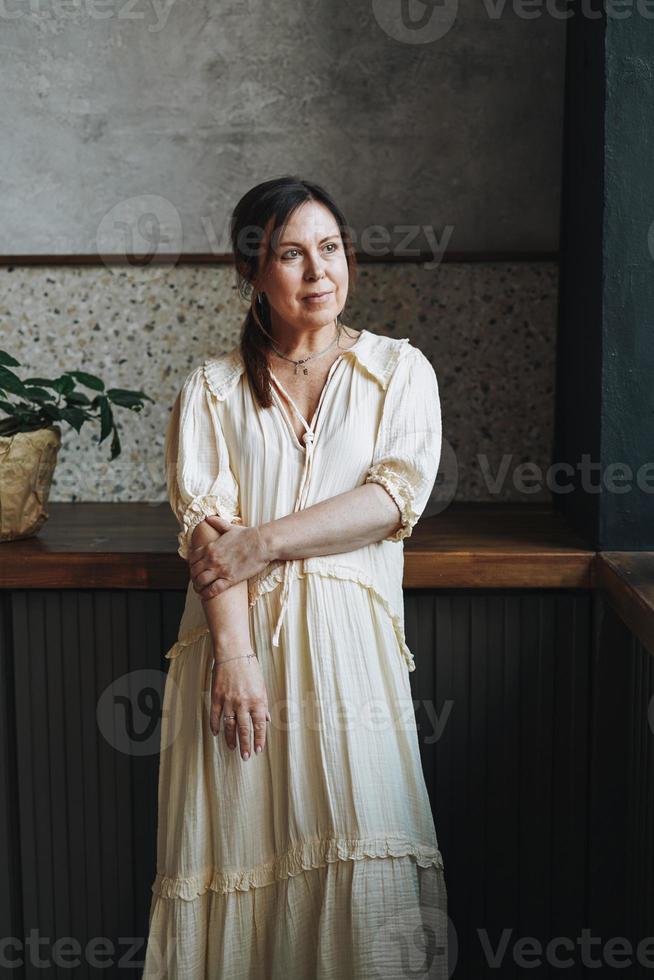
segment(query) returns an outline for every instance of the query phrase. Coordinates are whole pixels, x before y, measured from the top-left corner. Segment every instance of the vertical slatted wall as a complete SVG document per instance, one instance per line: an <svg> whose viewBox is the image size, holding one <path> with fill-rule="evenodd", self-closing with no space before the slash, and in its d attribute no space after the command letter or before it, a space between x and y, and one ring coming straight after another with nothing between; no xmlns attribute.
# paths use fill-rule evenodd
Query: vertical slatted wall
<svg viewBox="0 0 654 980"><path fill-rule="evenodd" d="M652 660L599 598L584 592L415 592L406 592L406 632L418 669L410 675L424 770L445 865L452 924L459 942L455 978L474 980L486 976L511 980L525 973L512 955L515 941L532 936L544 944L558 936L576 940L584 926L603 939L630 935L635 944L652 929L654 793L653 711L654 675ZM0 861L0 935L25 939L33 928L48 939L105 937L126 961L118 970L93 970L83 959L80 968L42 969L28 962L11 977L138 977L146 933L156 848L157 753L122 752L98 715L99 696L118 679L146 669L149 695L140 720L126 716L123 724L144 728L149 714L157 713L167 664L162 655L175 640L184 593L19 591L0 595ZM585 977L577 949L567 969L545 964L528 969L531 977ZM507 945L499 968L491 969L487 959L505 936ZM628 976L646 975L634 966Z"/></svg>
<svg viewBox="0 0 654 980"><path fill-rule="evenodd" d="M613 973L605 945L623 936L630 938L634 955L624 974L634 978L653 975L636 953L639 941L654 934L654 671L651 658L599 596L584 592L476 593L453 591L405 594L407 639L416 657L417 671L411 675L422 759L445 866L450 918L458 940L456 980L477 980L482 977L586 977ZM601 943L589 947L599 967L584 967L579 942L585 928ZM542 948L520 960L518 943L532 936ZM563 940L547 953L547 944L558 937ZM500 951L495 969L488 960Z"/></svg>
<svg viewBox="0 0 654 980"><path fill-rule="evenodd" d="M83 952L78 970L63 965L44 970L25 956L24 972L12 970L11 976L30 978L108 976L137 977L141 971L127 967L142 961L155 854L158 754L130 755L97 720L99 698L108 686L138 670L146 670L147 710L159 711L167 664L162 655L174 641L183 605L184 593L146 593L123 591L23 591L4 598L5 638L9 627L11 642L4 647L5 707L14 707L8 725L14 728L16 786L8 785L9 811L15 810L18 832L10 843L14 862L13 925L24 938L33 927L47 940L41 952L44 960L56 939L73 936L83 948L90 939L107 938L107 952L97 949L98 959L126 965L94 970ZM124 719L135 727L148 721L144 719Z"/></svg>

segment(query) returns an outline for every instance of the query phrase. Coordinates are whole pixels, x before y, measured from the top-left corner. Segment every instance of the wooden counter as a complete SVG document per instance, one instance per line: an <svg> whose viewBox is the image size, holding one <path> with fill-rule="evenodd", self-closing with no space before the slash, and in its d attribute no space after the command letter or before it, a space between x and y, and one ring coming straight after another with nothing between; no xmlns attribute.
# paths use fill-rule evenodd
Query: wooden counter
<svg viewBox="0 0 654 980"><path fill-rule="evenodd" d="M602 589L633 632L654 654L654 554L650 552L596 553L548 506L503 504L452 504L438 516L422 519L405 543L405 589ZM187 564L176 554L177 524L168 503L52 503L49 508L50 517L37 536L0 544L0 589L184 589L188 582Z"/></svg>
<svg viewBox="0 0 654 980"><path fill-rule="evenodd" d="M537 506L455 504L436 517L421 519L405 544L405 588L591 588L594 553L549 508ZM0 588L101 588L156 589L183 588L188 581L187 564L176 554L178 525L167 503L52 503L49 508L50 518L35 537L0 543Z"/></svg>

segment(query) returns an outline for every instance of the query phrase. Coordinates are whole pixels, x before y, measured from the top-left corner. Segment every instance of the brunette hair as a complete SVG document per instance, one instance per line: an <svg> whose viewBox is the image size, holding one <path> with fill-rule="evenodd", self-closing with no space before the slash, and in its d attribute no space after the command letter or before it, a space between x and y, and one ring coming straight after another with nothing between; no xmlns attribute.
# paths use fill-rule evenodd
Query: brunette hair
<svg viewBox="0 0 654 980"><path fill-rule="evenodd" d="M230 231L239 294L250 303L242 328L240 348L247 374L256 399L262 408L270 407L272 403L268 365L266 354L271 342L261 326L271 333L271 319L269 302L255 286L255 282L265 271L272 254L276 230L283 227L294 211L302 204L311 200L319 202L328 208L337 222L344 247L351 285L356 284L357 266L353 245L343 213L328 192L319 185L293 176L284 176L263 182L253 187L240 199L231 216ZM263 255L262 246L267 231L269 231ZM272 218L271 229L266 229Z"/></svg>

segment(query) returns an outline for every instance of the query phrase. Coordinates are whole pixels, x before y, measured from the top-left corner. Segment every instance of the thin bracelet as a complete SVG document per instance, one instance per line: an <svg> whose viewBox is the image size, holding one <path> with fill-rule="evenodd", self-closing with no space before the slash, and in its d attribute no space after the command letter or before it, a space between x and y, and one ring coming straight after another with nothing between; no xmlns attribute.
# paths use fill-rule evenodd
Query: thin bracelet
<svg viewBox="0 0 654 980"><path fill-rule="evenodd" d="M219 661L215 660L216 666L226 662L237 659L242 659L246 658L248 659L253 658L257 658L255 654L248 655L241 655L237 657L229 658Z"/></svg>

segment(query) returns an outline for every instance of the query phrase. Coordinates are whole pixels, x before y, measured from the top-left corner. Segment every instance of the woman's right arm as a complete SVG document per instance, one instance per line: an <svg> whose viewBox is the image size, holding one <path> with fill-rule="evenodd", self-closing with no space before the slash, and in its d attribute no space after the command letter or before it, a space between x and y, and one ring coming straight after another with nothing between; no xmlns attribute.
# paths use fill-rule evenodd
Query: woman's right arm
<svg viewBox="0 0 654 980"><path fill-rule="evenodd" d="M246 759L252 752L250 722L251 716L254 733L254 753L259 754L266 745L266 722L270 720L266 690L259 662L252 649L249 630L248 583L246 579L208 600L201 600L213 643L214 661L212 672L210 725L213 735L219 734L222 714L237 715L235 720L229 719L223 722L227 745L233 750L236 746L237 733L242 757ZM193 548L200 547L221 536L203 520L192 532L191 542Z"/></svg>
<svg viewBox="0 0 654 980"><path fill-rule="evenodd" d="M203 608L212 639L215 656L219 660L234 657L251 651L251 643L249 629L248 602L248 583L246 579L221 593L203 602ZM220 537L220 533L203 521L196 526L192 534L192 548L201 547Z"/></svg>
<svg viewBox="0 0 654 980"><path fill-rule="evenodd" d="M178 554L188 560L190 546L199 547L221 536L203 520L207 515L219 515L231 523L241 523L239 487L232 471L227 446L211 393L206 385L203 370L199 367L189 374L173 405L166 432L164 454L169 503L179 522ZM210 726L214 735L218 734L222 714L236 714L236 720L224 720L226 742L235 749L237 728L243 757L251 751L250 716L254 724L255 750L263 748L266 733L267 697L259 663L251 647L249 630L247 579L202 603L214 648Z"/></svg>

